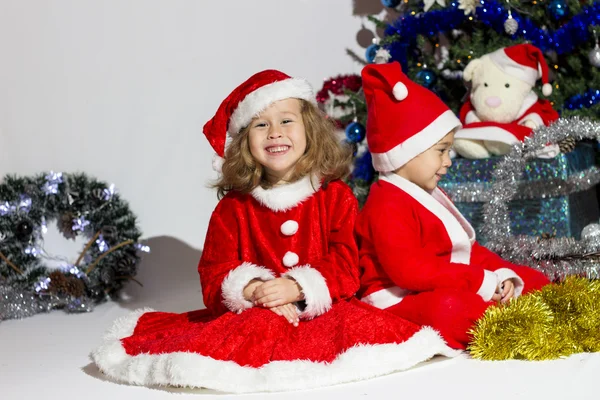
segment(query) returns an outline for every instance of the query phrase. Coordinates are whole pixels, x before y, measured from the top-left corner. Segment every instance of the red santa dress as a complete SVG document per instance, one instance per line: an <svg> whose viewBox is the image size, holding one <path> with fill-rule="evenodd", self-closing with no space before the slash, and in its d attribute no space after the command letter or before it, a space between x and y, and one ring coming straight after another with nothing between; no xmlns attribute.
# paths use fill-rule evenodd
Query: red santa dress
<svg viewBox="0 0 600 400"><path fill-rule="evenodd" d="M207 309L180 314L146 311L139 311L116 322L92 357L102 371L116 380L141 385L168 385L202 387L231 392L277 391L312 388L369 378L408 368L437 354L457 355L432 328L419 326L352 298L359 287L358 250L353 234L357 204L351 191L342 181L334 181L322 188L318 179L306 179L267 190L258 187L251 194L229 193L220 201L212 215L199 268L204 300ZM292 277L301 286L306 304L299 304L301 322L297 328L268 309L255 307L243 297L242 290L251 279L269 280L278 277Z"/></svg>
<svg viewBox="0 0 600 400"><path fill-rule="evenodd" d="M463 350L470 340L468 332L476 320L481 317L498 287L505 280L511 278L515 284L515 296L540 288L550 282L543 274L528 267L515 265L503 259L476 242L473 228L441 190L436 188L431 194L409 181L393 173L382 173L378 181L372 185L368 199L357 220L356 231L360 249L361 287L358 294L363 302L391 312L417 324L428 325L440 331L450 346Z"/></svg>

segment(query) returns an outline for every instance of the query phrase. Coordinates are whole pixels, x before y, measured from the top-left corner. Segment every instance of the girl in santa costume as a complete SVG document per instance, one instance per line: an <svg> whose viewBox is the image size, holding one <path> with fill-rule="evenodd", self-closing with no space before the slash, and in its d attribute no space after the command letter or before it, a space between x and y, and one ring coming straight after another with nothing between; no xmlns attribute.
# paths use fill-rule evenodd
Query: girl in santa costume
<svg viewBox="0 0 600 400"><path fill-rule="evenodd" d="M312 89L306 81L292 78L279 71L267 70L254 75L234 90L222 103L215 115L204 127L204 134L222 161L220 178L216 185L221 199L211 217L202 256L198 267L206 309L178 314L142 310L118 321L92 356L102 372L120 381L142 385L168 385L202 387L232 392L273 391L311 388L364 379L408 368L437 354L452 356L456 354L432 328L424 328L359 301L353 296L359 287L358 251L353 232L358 205L350 189L339 180L348 170L349 156L336 139L332 125L316 107Z"/></svg>
<svg viewBox="0 0 600 400"><path fill-rule="evenodd" d="M362 73L364 90L368 106L367 138L375 169L380 172L379 180L372 185L368 199L357 220L356 231L360 249L361 285L359 296L363 301L420 325L436 328L453 348L464 349L469 341L468 331L483 314L486 308L495 302L504 303L525 293L539 288L550 282L543 274L528 267L516 265L502 259L476 242L473 228L437 185L451 164L449 152L452 147L455 130L461 126L459 120L436 95L412 81L403 73L398 63L365 66Z"/></svg>

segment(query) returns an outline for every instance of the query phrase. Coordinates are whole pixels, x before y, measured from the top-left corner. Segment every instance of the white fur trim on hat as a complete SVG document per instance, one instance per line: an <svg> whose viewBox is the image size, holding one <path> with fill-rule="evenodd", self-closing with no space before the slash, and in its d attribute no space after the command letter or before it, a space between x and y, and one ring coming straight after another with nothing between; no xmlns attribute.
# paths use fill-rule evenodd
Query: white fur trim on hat
<svg viewBox="0 0 600 400"><path fill-rule="evenodd" d="M280 227L280 229L281 233L287 236L291 236L297 233L299 226L298 222L293 220L286 220Z"/></svg>
<svg viewBox="0 0 600 400"><path fill-rule="evenodd" d="M297 265L299 261L299 255L293 252L289 251L287 252L286 252L283 258L283 264L284 266L289 268L293 267Z"/></svg>
<svg viewBox="0 0 600 400"><path fill-rule="evenodd" d="M535 86L537 79L541 78L541 74L538 68L534 69L525 65L520 64L513 60L505 52L503 47L493 52L488 55L492 62L504 72L509 75L529 84Z"/></svg>
<svg viewBox="0 0 600 400"><path fill-rule="evenodd" d="M389 172L398 169L409 161L434 145L441 139L453 130L460 127L461 123L450 109L440 115L435 120L422 130L390 150L384 153L376 153L372 152L372 160L375 170L382 172Z"/></svg>
<svg viewBox="0 0 600 400"><path fill-rule="evenodd" d="M401 82L399 82L394 85L393 89L393 93L395 98L400 101L405 100L408 95L408 90L405 84Z"/></svg>
<svg viewBox="0 0 600 400"><path fill-rule="evenodd" d="M290 98L296 98L306 100L314 103L315 100L312 88L306 80L298 78L292 78L281 81L279 81L260 87L249 94L240 102L230 118L228 132L231 135L235 135L251 122L253 118L269 107L274 102Z"/></svg>

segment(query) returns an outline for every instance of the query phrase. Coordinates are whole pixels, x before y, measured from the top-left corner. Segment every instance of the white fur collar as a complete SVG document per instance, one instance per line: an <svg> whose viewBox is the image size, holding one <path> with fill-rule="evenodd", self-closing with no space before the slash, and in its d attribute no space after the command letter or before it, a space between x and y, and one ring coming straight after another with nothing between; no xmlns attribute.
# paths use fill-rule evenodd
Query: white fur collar
<svg viewBox="0 0 600 400"><path fill-rule="evenodd" d="M282 211L286 211L294 207L311 196L319 190L321 186L320 179L315 176L307 176L297 181L289 184L278 186L268 189L264 189L259 186L254 189L251 194L258 202L270 209L277 212Z"/></svg>
<svg viewBox="0 0 600 400"><path fill-rule="evenodd" d="M475 231L454 205L443 193L437 186L431 194L427 192L415 184L400 176L394 173L386 173L380 174L379 179L394 185L404 191L441 220L452 243L451 262L469 264L472 244L475 242Z"/></svg>
<svg viewBox="0 0 600 400"><path fill-rule="evenodd" d="M538 96L537 95L534 91L530 91L528 95L526 96L520 109L517 115L516 120L520 119L530 107L534 105L538 100Z"/></svg>

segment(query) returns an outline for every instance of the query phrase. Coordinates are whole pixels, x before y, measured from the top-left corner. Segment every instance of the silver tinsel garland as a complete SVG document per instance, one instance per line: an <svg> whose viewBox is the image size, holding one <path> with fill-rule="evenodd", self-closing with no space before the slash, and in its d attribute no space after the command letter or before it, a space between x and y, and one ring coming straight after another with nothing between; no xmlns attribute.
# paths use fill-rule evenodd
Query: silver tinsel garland
<svg viewBox="0 0 600 400"><path fill-rule="evenodd" d="M519 194L520 189L519 181L527 161L536 157L536 153L550 143L555 144L569 137L578 140L589 139L598 140L600 136L600 123L585 119L574 117L569 119L560 119L550 126L537 128L523 143L514 144L511 151L499 163L493 174L493 184L488 193L488 203L484 204L482 233L487 241L486 246L506 259L533 267L543 272L552 279L560 280L569 275L578 275L596 279L600 278L600 240L596 237L585 238L579 241L572 238L552 238L544 239L527 236L511 236L511 230L508 203ZM594 185L597 178L597 169L580 177L577 183L588 188ZM550 190L562 194L563 187Z"/></svg>

